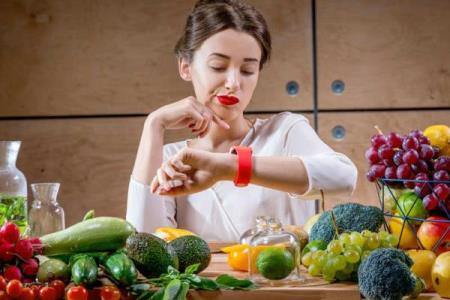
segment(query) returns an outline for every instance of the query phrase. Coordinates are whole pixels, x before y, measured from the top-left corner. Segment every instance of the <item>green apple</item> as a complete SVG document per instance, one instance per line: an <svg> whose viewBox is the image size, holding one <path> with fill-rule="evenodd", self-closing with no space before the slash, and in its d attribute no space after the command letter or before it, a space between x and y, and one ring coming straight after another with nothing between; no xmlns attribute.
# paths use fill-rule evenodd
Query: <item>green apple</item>
<svg viewBox="0 0 450 300"><path fill-rule="evenodd" d="M383 198L384 204L384 211L387 212L395 212L397 208L396 206L397 206L395 199L399 199L401 195L405 192L405 189L395 189L391 187L389 187L385 185L383 188L384 189L383 194L384 200Z"/></svg>
<svg viewBox="0 0 450 300"><path fill-rule="evenodd" d="M427 211L423 205L421 198L417 196L414 192L410 191L405 191L407 192L402 193L398 200L398 206L397 211L399 215L403 217L405 216L423 219L427 218ZM417 225L421 222L416 220L412 222Z"/></svg>

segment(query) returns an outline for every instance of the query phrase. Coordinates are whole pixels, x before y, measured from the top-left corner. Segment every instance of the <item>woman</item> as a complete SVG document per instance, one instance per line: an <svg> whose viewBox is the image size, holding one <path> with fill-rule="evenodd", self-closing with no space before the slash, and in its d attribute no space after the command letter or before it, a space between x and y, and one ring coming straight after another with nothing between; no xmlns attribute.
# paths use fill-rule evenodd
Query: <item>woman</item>
<svg viewBox="0 0 450 300"><path fill-rule="evenodd" d="M258 81L259 73L270 56L271 48L270 34L263 16L251 6L239 0L200 0L188 18L184 34L175 47L181 79L192 82L195 95L162 107L151 113L146 119L129 187L127 218L140 231L152 232L156 227L167 226L184 228L192 231L209 241L237 241L242 233L255 225L255 216L264 215L276 217L284 224L303 224L315 211L314 202L305 199L317 199L321 189L327 194L336 193L346 193L350 195L354 188L357 175L356 167L345 155L335 152L321 141L303 116L287 112L278 114L266 120L257 119L253 122L245 118L243 112L250 102ZM163 145L164 131L188 128L197 135L197 139ZM230 149L237 144L240 148L233 149L238 155L230 153Z"/></svg>

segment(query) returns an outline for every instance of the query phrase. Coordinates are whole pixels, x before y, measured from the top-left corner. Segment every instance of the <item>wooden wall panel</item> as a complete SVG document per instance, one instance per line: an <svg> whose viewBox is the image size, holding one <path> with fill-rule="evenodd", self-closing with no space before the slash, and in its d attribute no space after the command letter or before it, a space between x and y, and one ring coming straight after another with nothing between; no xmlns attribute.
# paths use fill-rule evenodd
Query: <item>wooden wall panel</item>
<svg viewBox="0 0 450 300"><path fill-rule="evenodd" d="M249 106L248 111L313 110L312 88L313 84L312 71L312 31L311 0L285 0L281 1L265 0L249 0L249 2L259 9L266 19L272 36L273 50L271 60L261 73L259 82L252 101ZM286 84L290 81L295 81L300 85L299 94L295 96L289 96L286 91Z"/></svg>
<svg viewBox="0 0 450 300"><path fill-rule="evenodd" d="M444 0L382 0L344 1L322 0L317 2L317 44L319 109L387 108L402 107L450 107L450 39L448 38L450 30L450 1ZM342 95L334 95L330 86L334 80L342 80L345 84L345 89Z"/></svg>
<svg viewBox="0 0 450 300"><path fill-rule="evenodd" d="M384 133L388 133L394 131L401 134L405 134L414 129L419 129L424 130L427 126L435 124L448 124L450 115L450 110L446 111L433 111L387 112L347 113L319 113L319 134L322 139L336 151L341 152L345 154L352 159L358 169L358 179L357 188L350 199L338 198L326 199L326 208L330 208L337 204L351 200L352 201L378 206L379 202L377 197L375 184L368 181L365 176L368 169L368 164L364 156L366 150L370 145L370 137L377 133L373 126L377 124ZM335 126L342 126L345 130L345 135L343 139L337 141L333 136L332 131Z"/></svg>
<svg viewBox="0 0 450 300"><path fill-rule="evenodd" d="M65 1L51 0L8 0L0 2L0 116L31 116L147 113L166 103L181 99L192 94L191 84L179 79L173 48L183 29L186 18L196 1L190 0L153 1L139 0L130 1L112 0L69 0ZM249 111L300 109L312 109L311 82L311 31L310 0L287 0L280 3L269 0L253 0L252 3L264 13L271 28L273 39L273 60L263 73ZM296 80L300 85L300 94L295 97L286 96L285 85L290 80Z"/></svg>
<svg viewBox="0 0 450 300"><path fill-rule="evenodd" d="M125 217L128 185L145 117L136 118L75 118L71 119L39 120L0 121L0 140L22 140L22 146L18 160L18 168L22 170L27 178L28 184L38 182L61 182L59 199L66 213L66 224L70 225L80 220L88 210L95 209L98 215ZM192 136L188 130L168 131L164 138L166 143L182 140ZM248 117L267 118L271 115L249 115ZM29 199L31 204L31 193Z"/></svg>
<svg viewBox="0 0 450 300"><path fill-rule="evenodd" d="M38 182L60 182L61 186L58 198L66 213L66 224L69 225L79 221L88 210L95 209L98 215L117 216L124 217L126 210L126 196L129 178L131 173L143 123L145 118L104 118L100 119L77 119L0 121L0 140L22 140L22 145L18 160L18 166L25 174L28 184ZM29 203L31 204L31 196L29 188Z"/></svg>

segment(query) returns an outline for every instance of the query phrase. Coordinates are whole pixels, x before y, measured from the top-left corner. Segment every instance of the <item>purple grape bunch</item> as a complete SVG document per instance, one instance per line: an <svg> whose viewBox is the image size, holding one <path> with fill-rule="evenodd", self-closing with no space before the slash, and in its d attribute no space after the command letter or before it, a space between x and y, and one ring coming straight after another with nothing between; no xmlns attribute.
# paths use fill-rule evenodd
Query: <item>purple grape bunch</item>
<svg viewBox="0 0 450 300"><path fill-rule="evenodd" d="M394 188L406 188L414 190L417 195L423 199L423 204L427 210L441 209L445 208L450 212L450 156L439 156L439 148L432 146L429 140L421 130L416 129L403 136L394 132L385 135L380 132L371 137L371 146L365 151L365 156L370 165L366 176L369 181L373 182L380 178L391 179L399 179L403 181L391 182L386 183Z"/></svg>

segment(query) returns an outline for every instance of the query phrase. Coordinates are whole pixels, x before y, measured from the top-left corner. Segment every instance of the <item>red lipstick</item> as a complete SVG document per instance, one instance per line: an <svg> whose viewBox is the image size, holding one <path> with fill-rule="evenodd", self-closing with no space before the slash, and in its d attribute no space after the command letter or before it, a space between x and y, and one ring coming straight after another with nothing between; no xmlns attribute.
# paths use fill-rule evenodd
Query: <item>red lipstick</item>
<svg viewBox="0 0 450 300"><path fill-rule="evenodd" d="M217 96L217 97L219 101L222 105L228 105L226 106L233 105L239 102L239 99L237 97L231 96Z"/></svg>

